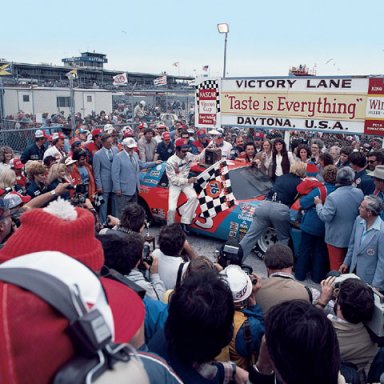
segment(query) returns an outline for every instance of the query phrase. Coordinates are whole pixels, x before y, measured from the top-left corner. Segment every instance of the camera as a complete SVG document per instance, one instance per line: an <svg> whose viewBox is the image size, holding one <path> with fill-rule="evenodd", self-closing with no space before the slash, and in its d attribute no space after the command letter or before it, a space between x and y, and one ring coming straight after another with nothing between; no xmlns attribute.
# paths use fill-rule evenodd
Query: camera
<svg viewBox="0 0 384 384"><path fill-rule="evenodd" d="M252 267L248 266L249 265L242 264L243 255L243 251L241 246L236 239L229 238L226 243L219 248L215 250L215 256L218 264L219 264L224 268L231 264L238 265L249 275L251 275L253 271Z"/></svg>
<svg viewBox="0 0 384 384"><path fill-rule="evenodd" d="M384 297L381 293L374 289L373 288L374 298L374 312L371 320L364 322L365 326L377 337L380 339L380 344L384 339ZM327 274L327 277L332 276L336 277L334 284L334 289L339 289L343 281L349 278L353 278L361 280L358 276L352 273L345 274L341 274L335 271L332 271Z"/></svg>
<svg viewBox="0 0 384 384"><path fill-rule="evenodd" d="M150 254L150 245L148 244L144 244L143 255L143 261L147 263L148 265L152 265L153 261L153 257Z"/></svg>

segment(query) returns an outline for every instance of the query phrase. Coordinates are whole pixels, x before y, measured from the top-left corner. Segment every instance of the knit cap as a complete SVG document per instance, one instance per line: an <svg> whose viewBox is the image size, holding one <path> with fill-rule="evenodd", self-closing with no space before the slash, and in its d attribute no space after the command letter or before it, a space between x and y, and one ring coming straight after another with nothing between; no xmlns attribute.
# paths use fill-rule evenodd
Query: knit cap
<svg viewBox="0 0 384 384"><path fill-rule="evenodd" d="M9 238L0 252L0 263L4 262L18 256L34 252L52 250L59 251L72 257L83 263L96 272L100 271L104 263L104 259L103 250L101 244L95 237L94 220L92 213L85 209L72 206L70 203L59 198L57 201L53 201L45 208L37 208L26 212L20 217L21 225L19 229Z"/></svg>
<svg viewBox="0 0 384 384"><path fill-rule="evenodd" d="M306 171L306 175L309 177L315 177L318 173L318 169L316 164L312 162L310 162L307 164Z"/></svg>

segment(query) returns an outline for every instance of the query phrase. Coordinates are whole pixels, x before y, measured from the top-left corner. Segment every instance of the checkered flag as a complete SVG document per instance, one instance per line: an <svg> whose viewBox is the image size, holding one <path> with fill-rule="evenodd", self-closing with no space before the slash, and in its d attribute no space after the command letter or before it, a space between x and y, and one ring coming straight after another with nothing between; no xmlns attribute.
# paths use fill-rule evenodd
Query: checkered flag
<svg viewBox="0 0 384 384"><path fill-rule="evenodd" d="M235 198L232 191L228 168L226 161L222 160L211 166L197 177L197 183L202 189L198 197L201 212L204 217L215 217L218 213L226 210L235 204Z"/></svg>
<svg viewBox="0 0 384 384"><path fill-rule="evenodd" d="M105 201L104 200L103 195L99 193L95 193L93 196L94 202L93 202L96 209L100 208L101 205L104 204Z"/></svg>

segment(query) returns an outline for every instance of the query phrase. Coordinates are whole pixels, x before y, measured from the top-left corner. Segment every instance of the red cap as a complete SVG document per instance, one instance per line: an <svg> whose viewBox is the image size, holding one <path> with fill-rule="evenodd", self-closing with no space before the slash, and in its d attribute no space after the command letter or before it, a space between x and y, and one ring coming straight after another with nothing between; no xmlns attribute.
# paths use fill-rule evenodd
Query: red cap
<svg viewBox="0 0 384 384"><path fill-rule="evenodd" d="M163 132L162 135L162 140L171 140L171 136L169 132Z"/></svg>
<svg viewBox="0 0 384 384"><path fill-rule="evenodd" d="M263 133L259 132L255 132L254 136L255 138L259 138L263 139L265 135Z"/></svg>
<svg viewBox="0 0 384 384"><path fill-rule="evenodd" d="M104 130L100 129L96 128L98 129L94 129L91 131L92 137L94 137L100 135L104 132L102 131Z"/></svg>
<svg viewBox="0 0 384 384"><path fill-rule="evenodd" d="M203 129L198 130L196 133L198 137L207 136L207 133L206 129L203 128Z"/></svg>
<svg viewBox="0 0 384 384"><path fill-rule="evenodd" d="M11 160L11 168L16 169L21 169L25 166L24 165L21 161L20 159L16 158L15 158Z"/></svg>
<svg viewBox="0 0 384 384"><path fill-rule="evenodd" d="M135 135L132 129L128 128L127 128L124 133L124 138L130 137L134 137Z"/></svg>
<svg viewBox="0 0 384 384"><path fill-rule="evenodd" d="M186 139L180 138L176 140L175 145L177 147L181 147L186 146L188 145L188 141Z"/></svg>

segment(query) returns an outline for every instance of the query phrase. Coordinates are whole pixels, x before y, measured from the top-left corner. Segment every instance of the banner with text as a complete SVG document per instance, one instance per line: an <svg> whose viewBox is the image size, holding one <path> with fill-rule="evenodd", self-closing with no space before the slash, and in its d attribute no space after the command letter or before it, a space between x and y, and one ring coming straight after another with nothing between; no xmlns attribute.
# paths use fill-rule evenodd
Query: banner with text
<svg viewBox="0 0 384 384"><path fill-rule="evenodd" d="M197 84L195 109L196 113L196 127L217 127L224 125L267 128L273 129L312 130L331 132L384 135L384 77L370 77L311 77L257 78L203 79Z"/></svg>

